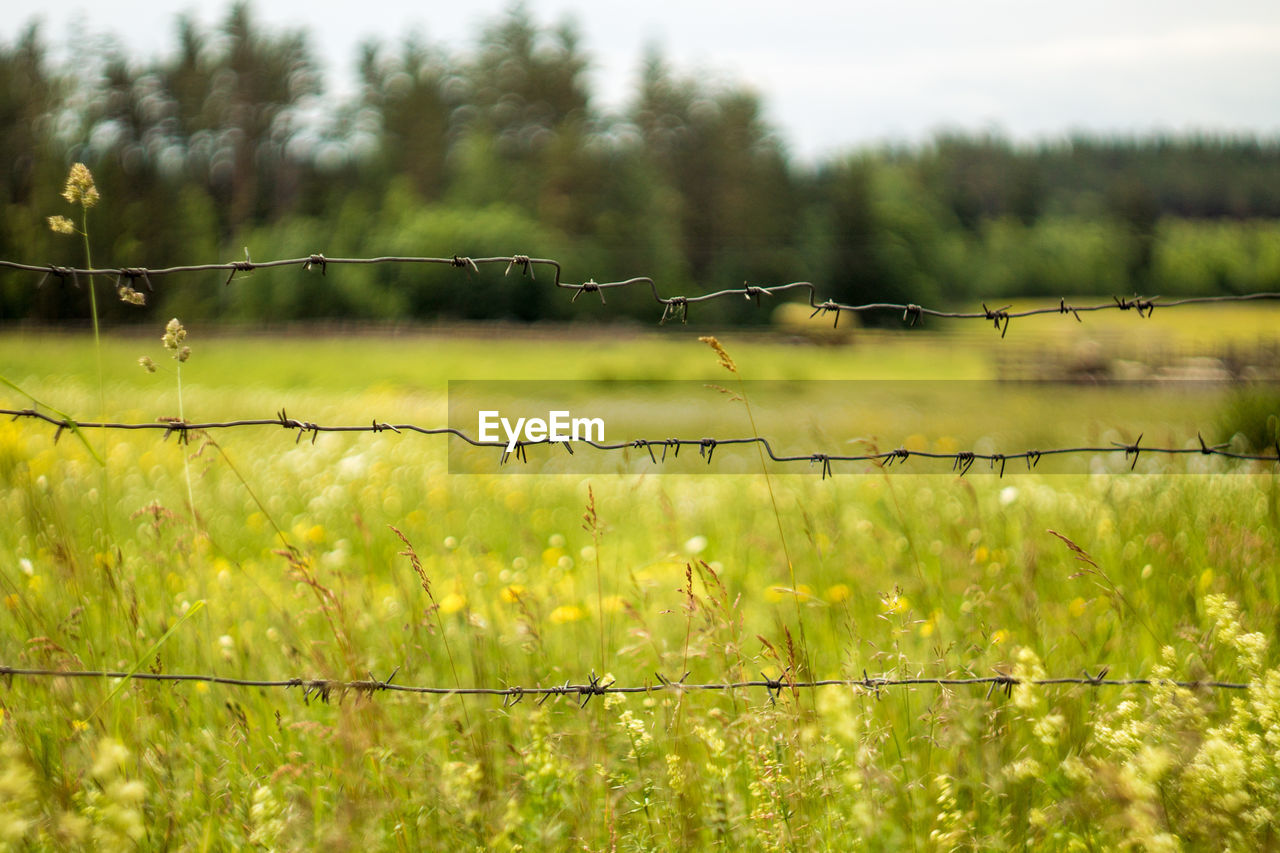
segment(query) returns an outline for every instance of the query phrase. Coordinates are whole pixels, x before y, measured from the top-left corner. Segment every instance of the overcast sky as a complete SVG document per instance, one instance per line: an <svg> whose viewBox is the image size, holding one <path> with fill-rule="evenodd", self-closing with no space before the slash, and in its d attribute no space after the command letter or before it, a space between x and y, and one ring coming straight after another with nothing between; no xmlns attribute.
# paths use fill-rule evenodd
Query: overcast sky
<svg viewBox="0 0 1280 853"><path fill-rule="evenodd" d="M592 61L593 87L601 107L620 107L634 87L644 47L657 44L677 70L721 77L749 85L763 95L769 116L794 154L806 160L848 147L884 141L921 141L938 129L996 129L1016 139L1055 137L1077 130L1111 133L1198 130L1280 136L1280 2L1273 0L1176 1L1076 0L1049 4L1032 0L904 0L871 2L651 0L640 2L526 0L539 24L573 18ZM356 46L368 36L394 41L415 29L432 43L469 50L482 24L507 9L511 0L395 0L391 2L340 3L327 0L273 0L252 5L259 20L274 27L304 27L327 64L326 83L331 92L351 91ZM131 0L6 0L0 35L9 44L29 20L41 19L46 40L61 57L76 20L91 33L114 32L142 58L173 50L176 14L189 9L205 25L223 18L227 4Z"/></svg>

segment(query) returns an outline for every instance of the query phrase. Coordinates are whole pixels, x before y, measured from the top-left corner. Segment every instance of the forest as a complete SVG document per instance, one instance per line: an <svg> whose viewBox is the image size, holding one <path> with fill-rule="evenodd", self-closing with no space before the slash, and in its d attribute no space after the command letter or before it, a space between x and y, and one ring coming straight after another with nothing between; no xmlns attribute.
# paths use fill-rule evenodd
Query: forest
<svg viewBox="0 0 1280 853"><path fill-rule="evenodd" d="M1280 139L1213 135L1060 138L1017 144L997 133L939 132L926 142L853 149L811 164L797 162L755 91L673 67L656 47L643 58L630 99L620 110L602 110L590 87L591 54L571 23L540 23L518 4L484 26L471 45L446 47L419 36L362 46L354 95L332 96L305 30L274 31L256 22L250 5L236 4L211 28L180 17L173 46L143 57L110 36L91 36L72 62L55 64L45 35L34 25L0 51L0 206L0 258L38 264L83 265L81 242L50 230L47 218L68 212L59 194L71 163L88 164L103 199L88 221L92 256L99 265L148 267L306 256L529 254L560 259L569 282L652 276L666 294L807 280L833 300L959 304L1016 296L1220 294L1280 289ZM259 271L226 288L215 272L204 286L160 286L143 307L113 302L102 313L114 322L150 322L170 315L251 323L331 318L406 321L654 318L653 304L640 294L612 296L607 311L513 276L393 266L348 267L320 278L293 271ZM0 274L0 320L61 323L86 319L89 302L72 287L36 286L38 275ZM725 323L766 322L769 312L736 300L705 305L697 319Z"/></svg>

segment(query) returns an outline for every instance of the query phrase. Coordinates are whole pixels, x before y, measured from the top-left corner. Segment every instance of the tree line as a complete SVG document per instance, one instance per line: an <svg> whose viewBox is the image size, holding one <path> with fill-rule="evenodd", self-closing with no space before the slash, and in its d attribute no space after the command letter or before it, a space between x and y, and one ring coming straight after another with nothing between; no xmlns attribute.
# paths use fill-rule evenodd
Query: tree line
<svg viewBox="0 0 1280 853"><path fill-rule="evenodd" d="M453 52L420 37L362 45L354 95L329 97L306 31L271 31L239 3L212 29L180 17L175 49L141 60L107 37L87 37L74 62L56 68L36 27L0 49L0 206L0 257L38 263L83 264L80 244L48 230L47 217L67 212L58 194L71 162L91 167L104 201L90 218L91 251L99 265L147 266L327 254L333 256L530 254L563 260L570 281L651 275L668 294L808 279L837 301L963 302L1012 295L1224 293L1280 288L1280 140L1221 136L1077 137L1020 146L997 134L940 134L920 145L853 150L809 165L795 162L751 89L680 72L655 49L644 57L635 90L621 110L601 110L589 87L590 55L571 24L541 24L519 5L484 26L471 48ZM513 276L418 267L347 267L323 277L287 270L254 272L223 288L221 278L165 282L143 307L113 304L106 313L121 321L172 315L271 322L328 316L366 319L652 317L655 307L640 294L612 293L607 311ZM0 276L0 318L63 321L87 316L87 299L67 284L36 287L30 275ZM768 318L753 305L721 302L698 307L701 320L757 322Z"/></svg>

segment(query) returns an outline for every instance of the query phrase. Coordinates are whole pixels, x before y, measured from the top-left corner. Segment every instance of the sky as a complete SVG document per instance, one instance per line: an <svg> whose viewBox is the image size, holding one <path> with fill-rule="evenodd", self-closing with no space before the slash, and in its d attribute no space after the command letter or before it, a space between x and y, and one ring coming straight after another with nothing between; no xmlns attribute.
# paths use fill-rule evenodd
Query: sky
<svg viewBox="0 0 1280 853"><path fill-rule="evenodd" d="M746 85L761 94L768 116L793 155L808 162L861 145L923 142L939 130L996 131L1021 142L1059 138L1070 133L1135 134L1196 131L1280 137L1280 3L1270 0L1173 1L1087 0L1051 3L1028 0L900 0L871 2L650 0L639 2L526 0L525 5L541 25L573 20L591 59L592 89L603 109L620 109L634 90L645 48L657 46L677 72ZM331 0L259 0L252 7L257 18L274 29L303 27L326 64L326 86L335 95L352 91L357 46L368 37L395 43L412 31L448 49L469 50L483 25L510 7L510 0L335 2ZM228 4L132 0L6 0L0 38L8 44L35 18L56 56L64 56L77 27L91 34L116 33L140 60L173 50L178 13L189 12L208 26L224 17Z"/></svg>

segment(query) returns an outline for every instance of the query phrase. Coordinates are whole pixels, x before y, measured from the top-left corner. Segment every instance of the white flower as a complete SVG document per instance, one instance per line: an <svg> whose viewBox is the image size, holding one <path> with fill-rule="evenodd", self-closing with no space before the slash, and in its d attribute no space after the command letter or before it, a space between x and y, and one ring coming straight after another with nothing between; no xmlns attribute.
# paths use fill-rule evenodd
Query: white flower
<svg viewBox="0 0 1280 853"><path fill-rule="evenodd" d="M708 542L707 538L702 535L696 535L688 540L683 547L684 552L691 556L695 556L701 553L706 549Z"/></svg>

